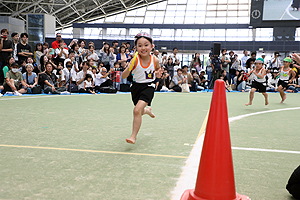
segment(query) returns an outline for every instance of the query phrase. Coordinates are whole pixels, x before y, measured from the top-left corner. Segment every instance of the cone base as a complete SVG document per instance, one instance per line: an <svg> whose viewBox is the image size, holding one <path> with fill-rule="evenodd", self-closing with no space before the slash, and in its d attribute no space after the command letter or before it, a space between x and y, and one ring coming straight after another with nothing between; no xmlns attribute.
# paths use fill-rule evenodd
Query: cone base
<svg viewBox="0 0 300 200"><path fill-rule="evenodd" d="M200 197L195 196L194 191L194 189L187 189L189 190L185 190L185 191L181 197L181 199L179 200L214 200L212 199L204 199ZM238 194L237 192L236 194L236 198L234 199L225 199L228 200L252 200L247 196Z"/></svg>

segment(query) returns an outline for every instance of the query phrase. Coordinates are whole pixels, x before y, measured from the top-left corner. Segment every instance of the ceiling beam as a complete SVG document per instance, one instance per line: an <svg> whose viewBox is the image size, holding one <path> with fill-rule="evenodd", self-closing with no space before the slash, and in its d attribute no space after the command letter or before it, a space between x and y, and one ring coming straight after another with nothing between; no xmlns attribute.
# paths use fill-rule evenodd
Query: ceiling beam
<svg viewBox="0 0 300 200"><path fill-rule="evenodd" d="M79 1L83 1L81 0L74 0L76 1L72 1L69 3L65 4L65 6L64 6L52 13L50 14L55 14L61 11L74 4L78 2Z"/></svg>
<svg viewBox="0 0 300 200"><path fill-rule="evenodd" d="M19 15L24 11L32 7L37 5L44 0L40 0L38 1L33 3L32 1L32 4L18 11L13 13L11 16L14 17Z"/></svg>

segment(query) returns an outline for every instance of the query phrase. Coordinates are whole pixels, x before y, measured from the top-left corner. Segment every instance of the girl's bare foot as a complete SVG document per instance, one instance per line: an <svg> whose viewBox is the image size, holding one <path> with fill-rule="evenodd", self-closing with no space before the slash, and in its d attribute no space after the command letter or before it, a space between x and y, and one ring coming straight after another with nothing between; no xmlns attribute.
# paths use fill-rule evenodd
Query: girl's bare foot
<svg viewBox="0 0 300 200"><path fill-rule="evenodd" d="M252 105L252 102L250 103L251 102L245 104L246 106L251 105Z"/></svg>
<svg viewBox="0 0 300 200"><path fill-rule="evenodd" d="M283 97L281 102L279 103L283 103L286 99L286 95L285 93L284 97Z"/></svg>
<svg viewBox="0 0 300 200"><path fill-rule="evenodd" d="M265 105L268 105L269 103L267 99L265 101Z"/></svg>
<svg viewBox="0 0 300 200"><path fill-rule="evenodd" d="M126 137L126 142L131 144L135 144L135 140L134 140L130 138L128 140Z"/></svg>
<svg viewBox="0 0 300 200"><path fill-rule="evenodd" d="M146 108L145 109L145 114L148 114L151 118L155 118L155 116L152 112L152 108L150 107Z"/></svg>

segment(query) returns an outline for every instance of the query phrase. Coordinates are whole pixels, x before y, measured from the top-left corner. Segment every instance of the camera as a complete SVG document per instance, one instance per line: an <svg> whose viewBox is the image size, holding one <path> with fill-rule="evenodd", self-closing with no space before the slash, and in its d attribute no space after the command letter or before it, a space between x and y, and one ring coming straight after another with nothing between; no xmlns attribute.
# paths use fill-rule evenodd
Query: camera
<svg viewBox="0 0 300 200"><path fill-rule="evenodd" d="M8 36L2 35L1 34L1 38L6 39L7 37Z"/></svg>
<svg viewBox="0 0 300 200"><path fill-rule="evenodd" d="M113 68L114 71L122 71L122 68Z"/></svg>

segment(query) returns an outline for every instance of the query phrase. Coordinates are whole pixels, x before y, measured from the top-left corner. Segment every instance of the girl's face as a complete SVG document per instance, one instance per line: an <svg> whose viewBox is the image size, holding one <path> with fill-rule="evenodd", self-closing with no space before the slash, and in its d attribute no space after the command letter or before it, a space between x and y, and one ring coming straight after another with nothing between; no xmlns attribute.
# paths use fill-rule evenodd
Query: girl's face
<svg viewBox="0 0 300 200"><path fill-rule="evenodd" d="M38 45L37 47L38 51L42 51L42 45Z"/></svg>
<svg viewBox="0 0 300 200"><path fill-rule="evenodd" d="M11 57L9 61L9 65L10 65L15 62L15 61L13 57Z"/></svg>
<svg viewBox="0 0 300 200"><path fill-rule="evenodd" d="M139 54L139 55L143 56L147 56L150 55L152 48L153 50L153 45L148 41L150 40L148 40L143 37L142 37L138 39L137 42L137 50Z"/></svg>
<svg viewBox="0 0 300 200"><path fill-rule="evenodd" d="M105 44L104 47L104 49L109 49L109 45Z"/></svg>
<svg viewBox="0 0 300 200"><path fill-rule="evenodd" d="M76 45L74 49L76 50L74 51L78 51L79 49L79 45Z"/></svg>
<svg viewBox="0 0 300 200"><path fill-rule="evenodd" d="M33 60L30 56L27 60L28 63L32 64L33 62Z"/></svg>
<svg viewBox="0 0 300 200"><path fill-rule="evenodd" d="M93 60L90 60L89 63L89 65L93 66L94 63Z"/></svg>
<svg viewBox="0 0 300 200"><path fill-rule="evenodd" d="M90 78L87 78L88 83L89 82L92 81L92 78L88 77Z"/></svg>
<svg viewBox="0 0 300 200"><path fill-rule="evenodd" d="M290 66L290 62L284 61L283 62L284 67L289 67Z"/></svg>
<svg viewBox="0 0 300 200"><path fill-rule="evenodd" d="M44 58L44 63L48 62L48 58L49 57L45 56L44 56L43 60Z"/></svg>
<svg viewBox="0 0 300 200"><path fill-rule="evenodd" d="M125 52L128 54L130 53L128 47Z"/></svg>
<svg viewBox="0 0 300 200"><path fill-rule="evenodd" d="M63 68L62 64L59 64L58 67L58 69L63 69Z"/></svg>
<svg viewBox="0 0 300 200"><path fill-rule="evenodd" d="M224 75L226 76L227 75L227 71L224 71L223 74Z"/></svg>
<svg viewBox="0 0 300 200"><path fill-rule="evenodd" d="M125 53L125 48L123 46L121 49L121 53Z"/></svg>
<svg viewBox="0 0 300 200"><path fill-rule="evenodd" d="M198 53L196 53L195 57L196 55L196 58L199 58L200 54Z"/></svg>

